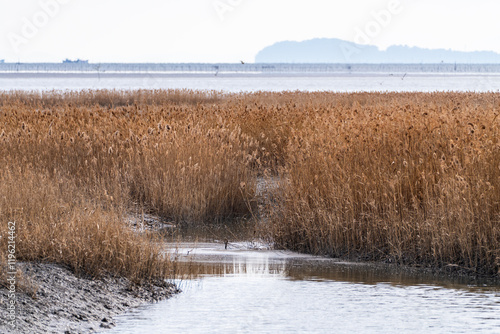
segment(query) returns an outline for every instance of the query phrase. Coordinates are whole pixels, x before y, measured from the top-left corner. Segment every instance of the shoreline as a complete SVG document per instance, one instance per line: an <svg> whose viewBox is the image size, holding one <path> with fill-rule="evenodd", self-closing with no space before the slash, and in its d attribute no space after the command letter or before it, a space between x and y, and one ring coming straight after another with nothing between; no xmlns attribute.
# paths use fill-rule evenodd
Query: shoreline
<svg viewBox="0 0 500 334"><path fill-rule="evenodd" d="M9 326L6 318L7 312L0 312L0 333L94 333L105 329L109 329L115 326L113 317L122 313L129 309L137 307L145 303L158 301L169 298L176 293L180 292L173 284L165 282L158 282L152 285L137 286L125 278L106 275L99 279L93 279L84 276L80 277L63 266L56 264L25 262L19 262L17 266L31 281L35 285L36 293L34 299L26 293L16 291L16 328L14 329ZM3 309L7 300L8 290L4 288L0 288L0 298Z"/></svg>
<svg viewBox="0 0 500 334"><path fill-rule="evenodd" d="M423 264L411 264L397 263L390 259L382 260L369 260L365 259L361 256L355 257L350 257L349 256L336 258L342 261L347 261L359 265L363 265L385 273L399 275L403 274L411 277L420 278L424 278L428 280L435 280L443 283L448 282L452 282L469 286L486 287L500 287L500 275L486 275L477 273L471 269L454 264L450 264L443 266L434 266Z"/></svg>

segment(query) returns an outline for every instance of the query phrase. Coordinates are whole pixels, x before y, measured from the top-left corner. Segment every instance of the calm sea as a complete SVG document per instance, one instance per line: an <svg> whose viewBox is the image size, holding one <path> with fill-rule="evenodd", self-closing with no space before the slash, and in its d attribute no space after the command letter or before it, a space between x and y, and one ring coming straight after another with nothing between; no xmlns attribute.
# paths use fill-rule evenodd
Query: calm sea
<svg viewBox="0 0 500 334"><path fill-rule="evenodd" d="M480 92L500 90L500 65L434 64L423 65L409 64L360 64L356 65L340 64L88 64L0 64L0 90L72 90L95 89L176 89L212 90L233 92L254 91L281 91L285 90L350 92L357 91L419 91L423 92L442 91L473 91Z"/></svg>

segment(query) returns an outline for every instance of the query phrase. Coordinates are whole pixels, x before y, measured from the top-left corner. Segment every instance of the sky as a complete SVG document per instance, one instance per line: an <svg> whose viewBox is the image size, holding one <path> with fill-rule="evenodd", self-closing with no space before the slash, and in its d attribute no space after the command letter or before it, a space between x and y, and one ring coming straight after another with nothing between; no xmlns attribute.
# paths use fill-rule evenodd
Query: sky
<svg viewBox="0 0 500 334"><path fill-rule="evenodd" d="M265 47L279 41L300 41L315 38L336 38L377 46L382 50L391 45L402 45L470 51L490 50L500 53L500 0L342 0L88 0L0 0L0 58L8 62L59 62L65 59L85 59L91 62L207 62L253 62L256 54Z"/></svg>

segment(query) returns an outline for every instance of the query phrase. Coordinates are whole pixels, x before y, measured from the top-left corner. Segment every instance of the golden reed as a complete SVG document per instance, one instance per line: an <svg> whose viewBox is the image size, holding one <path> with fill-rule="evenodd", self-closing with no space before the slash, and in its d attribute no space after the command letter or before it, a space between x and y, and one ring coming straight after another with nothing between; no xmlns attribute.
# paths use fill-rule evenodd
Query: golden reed
<svg viewBox="0 0 500 334"><path fill-rule="evenodd" d="M254 212L256 201L255 189L258 178L268 175L280 180L280 186L268 203L269 222L268 231L278 247L319 254L434 266L457 266L478 274L497 275L500 262L500 166L499 123L500 95L495 93L362 93L347 94L294 92L239 94L170 90L152 91L95 91L34 93L18 92L0 93L0 218L3 224L10 220L19 222L18 254L21 259L54 261L68 264L77 271L98 273L103 270L137 279L166 276L173 266L162 255L153 237L132 232L123 222L130 211L143 210L178 222L193 223L225 221Z"/></svg>

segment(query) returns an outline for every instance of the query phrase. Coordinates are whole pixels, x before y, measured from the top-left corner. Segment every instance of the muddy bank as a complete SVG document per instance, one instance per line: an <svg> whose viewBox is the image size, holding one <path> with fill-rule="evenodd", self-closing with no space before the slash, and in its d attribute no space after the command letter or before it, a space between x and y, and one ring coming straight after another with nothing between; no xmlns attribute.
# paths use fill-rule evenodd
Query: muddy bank
<svg viewBox="0 0 500 334"><path fill-rule="evenodd" d="M93 280L87 277L77 277L69 270L56 264L18 263L18 268L31 277L37 294L33 298L24 293L16 293L16 329L10 327L7 323L7 306L8 294L5 288L0 289L0 295L2 312L0 312L0 333L90 333L114 327L113 316L117 315L130 308L136 307L147 302L152 302L167 298L178 292L174 285L164 282L159 282L155 285L140 287L132 284L124 278L105 277Z"/></svg>

